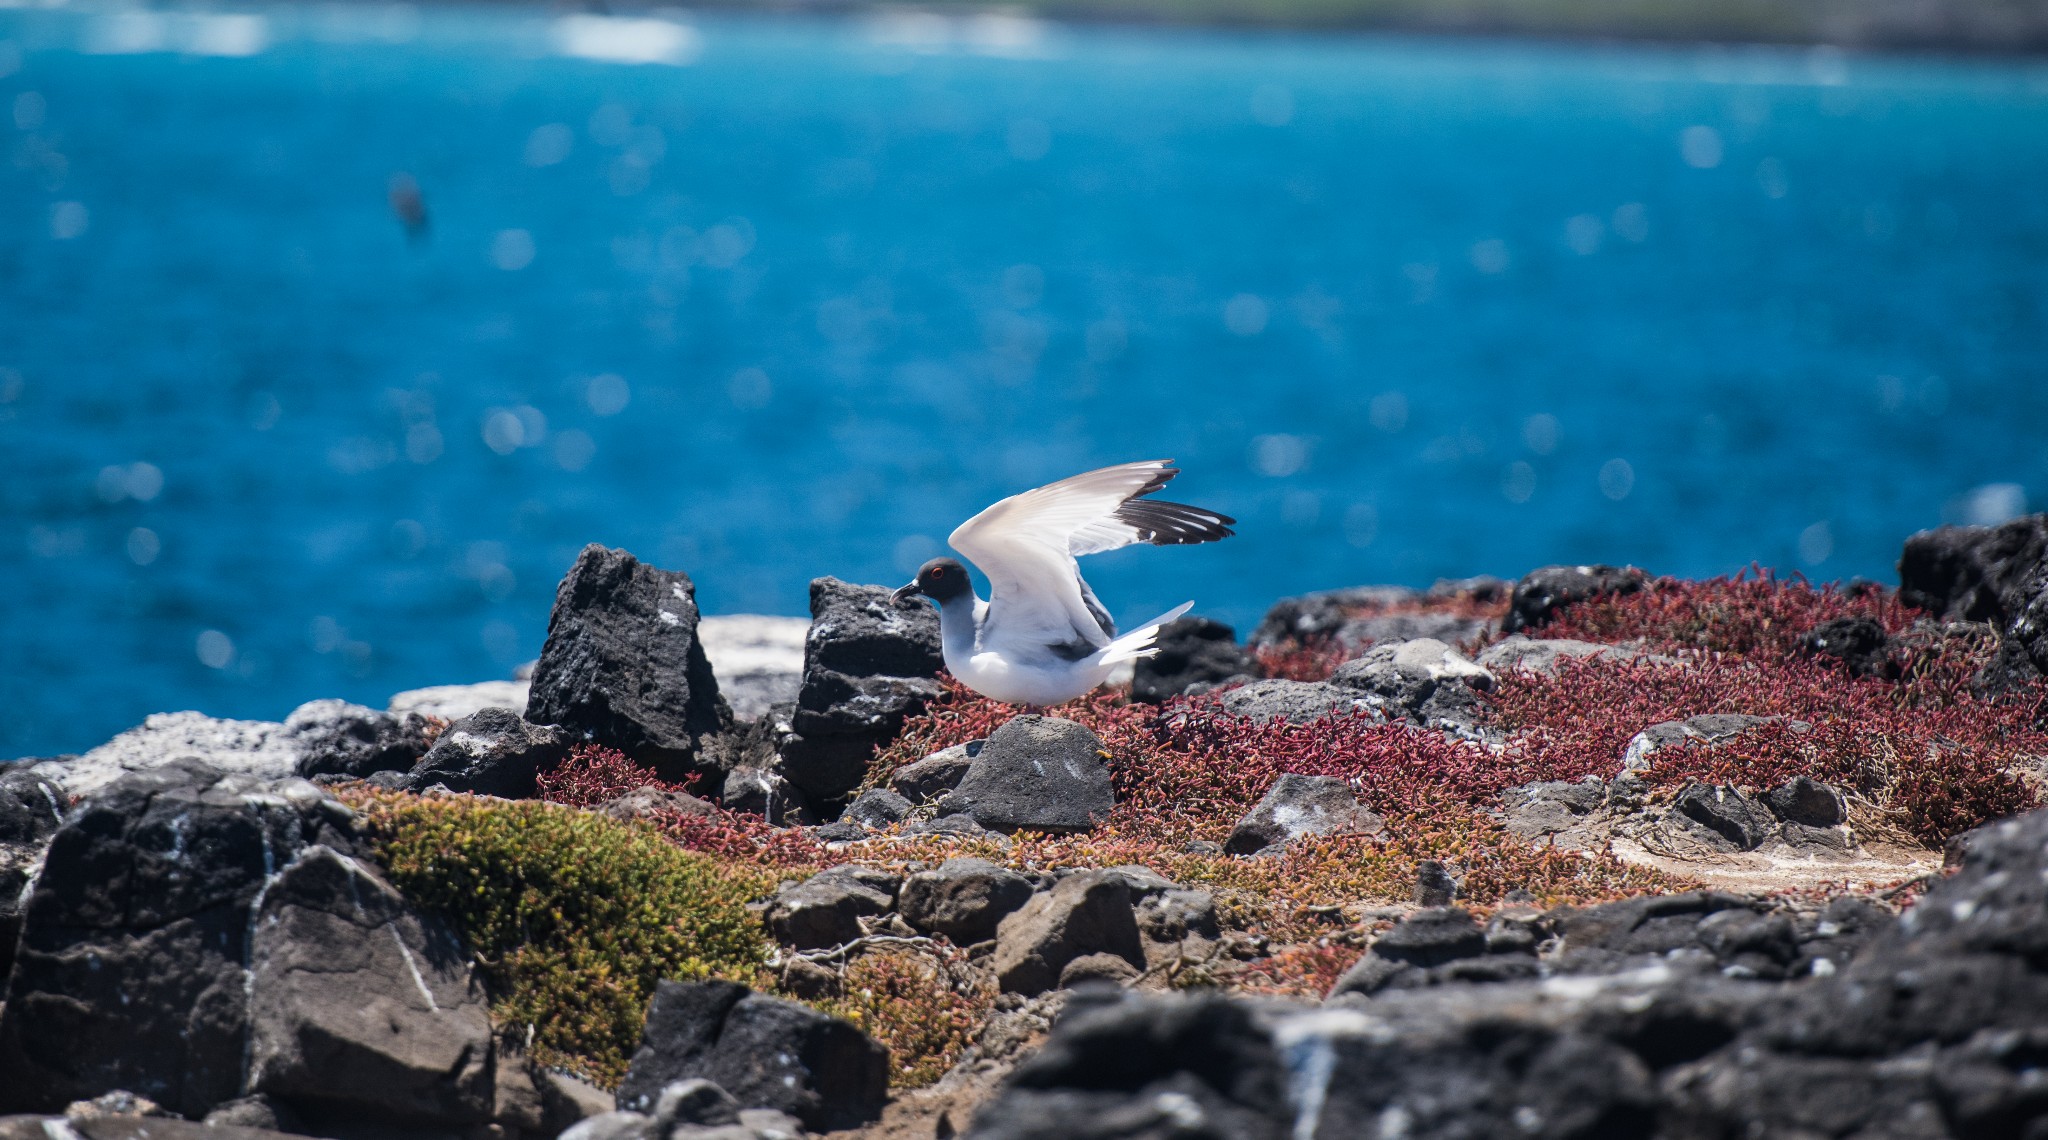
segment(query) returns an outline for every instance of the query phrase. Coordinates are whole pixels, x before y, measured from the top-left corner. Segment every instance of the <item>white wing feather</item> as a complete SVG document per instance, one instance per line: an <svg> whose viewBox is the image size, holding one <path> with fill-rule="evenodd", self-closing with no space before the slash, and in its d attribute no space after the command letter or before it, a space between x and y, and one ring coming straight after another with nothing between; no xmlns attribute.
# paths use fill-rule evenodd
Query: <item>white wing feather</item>
<svg viewBox="0 0 2048 1140"><path fill-rule="evenodd" d="M1013 643L1029 638L1050 646L1079 637L1100 648L1112 639L1088 609L1075 557L1119 548L1146 539L1145 531L1115 516L1118 509L1133 497L1155 489L1171 477L1171 459L1125 464L1091 471L1003 499L962 524L948 537L949 544L982 570L991 582L990 621L984 624L981 637L987 642L1000 622L1003 641Z"/></svg>

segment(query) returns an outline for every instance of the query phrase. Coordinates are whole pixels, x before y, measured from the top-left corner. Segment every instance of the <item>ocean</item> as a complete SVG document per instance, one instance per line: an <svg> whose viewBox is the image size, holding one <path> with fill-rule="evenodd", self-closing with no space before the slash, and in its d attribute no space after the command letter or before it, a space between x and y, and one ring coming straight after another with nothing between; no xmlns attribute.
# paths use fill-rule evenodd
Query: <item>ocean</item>
<svg viewBox="0 0 2048 1140"><path fill-rule="evenodd" d="M0 756L80 751L162 709L273 719L318 696L380 704L397 689L506 676L540 650L555 583L584 543L605 543L694 576L705 612L802 614L815 575L897 585L967 516L1003 495L1108 462L1173 456L1186 471L1166 494L1236 515L1239 536L1209 547L1132 549L1089 560L1096 592L1127 623L1186 600L1245 631L1278 596L1601 560L1693 577L1764 566L1817 579L1890 578L1902 538L1941 522L1998 521L2048 500L2048 63L1850 55L1829 49L1659 47L1045 25L1015 16L568 15L535 7L324 5L177 10L71 4L0 12Z"/></svg>

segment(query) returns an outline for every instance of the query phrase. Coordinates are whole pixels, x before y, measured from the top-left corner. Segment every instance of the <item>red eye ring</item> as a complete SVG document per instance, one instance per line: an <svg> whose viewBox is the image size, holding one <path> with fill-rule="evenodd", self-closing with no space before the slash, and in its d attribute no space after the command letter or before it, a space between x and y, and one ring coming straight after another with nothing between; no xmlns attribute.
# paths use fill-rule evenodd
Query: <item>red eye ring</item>
<svg viewBox="0 0 2048 1140"><path fill-rule="evenodd" d="M932 568L931 572L931 576L936 579L944 576L945 572L945 568L941 566Z"/></svg>

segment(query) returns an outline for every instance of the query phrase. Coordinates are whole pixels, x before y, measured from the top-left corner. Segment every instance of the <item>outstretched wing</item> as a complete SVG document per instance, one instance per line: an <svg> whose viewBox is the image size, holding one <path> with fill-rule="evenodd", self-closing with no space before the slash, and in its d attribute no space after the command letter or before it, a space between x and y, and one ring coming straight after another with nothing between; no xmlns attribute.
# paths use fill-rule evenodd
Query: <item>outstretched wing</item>
<svg viewBox="0 0 2048 1140"><path fill-rule="evenodd" d="M1230 536L1233 518L1200 508L1141 498L1164 487L1178 472L1168 459L1126 464L1091 471L1001 500L959 526L948 542L989 576L992 594L981 637L986 643L999 633L1007 645L1035 640L1061 655L1092 652L1115 637L1114 626L1079 573L1075 558L1142 542L1163 545L1207 542Z"/></svg>

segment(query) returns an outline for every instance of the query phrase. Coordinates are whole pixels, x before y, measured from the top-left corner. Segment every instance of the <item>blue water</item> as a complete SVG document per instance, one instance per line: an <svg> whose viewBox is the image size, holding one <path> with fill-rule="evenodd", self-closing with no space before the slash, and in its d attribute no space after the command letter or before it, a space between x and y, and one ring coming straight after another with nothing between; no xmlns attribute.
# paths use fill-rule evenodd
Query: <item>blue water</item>
<svg viewBox="0 0 2048 1140"><path fill-rule="evenodd" d="M1166 455L1186 466L1174 494L1239 516L1241 537L1209 548L1127 551L1095 560L1090 578L1120 618L1142 618L1185 599L1240 625L1289 592L1603 559L1696 576L1763 563L1820 577L1887 576L1905 533L1946 520L2000 517L2048 498L2048 76L2042 63L1914 61L1822 52L1636 48L1042 27L1012 20L775 21L706 16L650 31L515 9L297 8L202 16L74 7L0 11L0 408L0 756L82 749L163 708L277 718L299 701L501 676L539 651L554 584L581 544L602 541L695 576L706 611L801 613L813 575L895 583L961 519L998 496L1100 463ZM398 173L420 186L430 225L410 241L386 193ZM594 59L623 49L664 57L644 66Z"/></svg>

